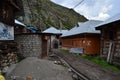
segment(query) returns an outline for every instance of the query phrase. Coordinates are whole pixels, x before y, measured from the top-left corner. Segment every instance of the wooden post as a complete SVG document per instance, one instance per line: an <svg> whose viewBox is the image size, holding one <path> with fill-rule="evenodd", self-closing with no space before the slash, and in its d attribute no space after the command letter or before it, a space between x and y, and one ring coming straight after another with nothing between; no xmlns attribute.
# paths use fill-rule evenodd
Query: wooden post
<svg viewBox="0 0 120 80"><path fill-rule="evenodd" d="M109 62L110 58L111 49L112 43L110 43L109 48L107 59L107 62Z"/></svg>
<svg viewBox="0 0 120 80"><path fill-rule="evenodd" d="M107 58L107 62L111 63L112 61L112 51L114 47L113 46L113 42L110 42L108 54Z"/></svg>
<svg viewBox="0 0 120 80"><path fill-rule="evenodd" d="M50 48L49 52L51 52L51 44L52 46L51 38L51 34L50 36Z"/></svg>
<svg viewBox="0 0 120 80"><path fill-rule="evenodd" d="M100 41L101 39L100 43L101 47L100 50L100 56L101 58L104 54L103 55L104 49L104 42L105 44L104 39L104 34L103 36L104 31L102 29L101 31L102 35L101 33L101 37Z"/></svg>

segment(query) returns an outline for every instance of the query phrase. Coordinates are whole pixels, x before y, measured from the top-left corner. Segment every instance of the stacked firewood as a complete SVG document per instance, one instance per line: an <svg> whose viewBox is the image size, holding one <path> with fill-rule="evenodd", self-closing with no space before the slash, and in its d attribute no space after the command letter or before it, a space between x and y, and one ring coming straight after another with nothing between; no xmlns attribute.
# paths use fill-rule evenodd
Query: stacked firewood
<svg viewBox="0 0 120 80"><path fill-rule="evenodd" d="M0 42L0 71L3 73L7 72L8 69L10 65L16 63L18 59L16 58L18 58L17 55L17 43L11 41L9 42Z"/></svg>

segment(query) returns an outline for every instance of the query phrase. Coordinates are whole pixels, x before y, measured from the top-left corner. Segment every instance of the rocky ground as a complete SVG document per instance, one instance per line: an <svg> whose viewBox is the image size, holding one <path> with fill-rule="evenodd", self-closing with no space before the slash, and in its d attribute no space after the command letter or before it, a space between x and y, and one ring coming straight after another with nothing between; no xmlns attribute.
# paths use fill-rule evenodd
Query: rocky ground
<svg viewBox="0 0 120 80"><path fill-rule="evenodd" d="M6 75L7 80L14 80L14 78L16 78L15 80L26 80L26 78L32 78L32 80L73 80L69 71L64 67L60 65L55 64L55 63L54 61L50 61L46 59L44 59L42 60L34 57L30 57L25 59L24 60L17 64L11 67Z"/></svg>

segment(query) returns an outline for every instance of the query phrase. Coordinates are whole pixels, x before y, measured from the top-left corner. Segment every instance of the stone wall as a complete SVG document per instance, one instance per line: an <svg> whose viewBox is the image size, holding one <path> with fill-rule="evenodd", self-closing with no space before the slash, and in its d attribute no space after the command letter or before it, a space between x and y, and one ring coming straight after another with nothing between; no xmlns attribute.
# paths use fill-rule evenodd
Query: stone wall
<svg viewBox="0 0 120 80"><path fill-rule="evenodd" d="M42 51L42 42L41 35L37 34L18 34L20 35L15 35L15 40L18 44L19 45L18 47L19 51L18 49L19 55L20 55L24 57L41 57Z"/></svg>

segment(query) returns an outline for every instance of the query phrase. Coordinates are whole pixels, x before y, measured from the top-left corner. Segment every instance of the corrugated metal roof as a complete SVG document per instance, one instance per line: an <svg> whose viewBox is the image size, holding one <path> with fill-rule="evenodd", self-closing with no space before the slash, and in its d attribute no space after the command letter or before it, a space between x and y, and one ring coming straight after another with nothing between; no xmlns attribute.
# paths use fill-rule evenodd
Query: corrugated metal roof
<svg viewBox="0 0 120 80"><path fill-rule="evenodd" d="M78 22L78 24L70 30L67 32L63 34L62 33L62 37L67 36L69 36L73 34L80 25L81 24L83 23Z"/></svg>
<svg viewBox="0 0 120 80"><path fill-rule="evenodd" d="M45 33L55 33L56 34L60 32L56 29L57 28L51 27L42 32Z"/></svg>
<svg viewBox="0 0 120 80"><path fill-rule="evenodd" d="M68 30L60 30L59 29L60 33L64 34L68 32Z"/></svg>
<svg viewBox="0 0 120 80"><path fill-rule="evenodd" d="M74 35L84 33L100 33L100 31L95 30L95 25L97 25L101 23L103 21L90 20L88 21L87 21L83 23L77 23L80 25L78 27L76 26L65 34L61 36L64 37Z"/></svg>
<svg viewBox="0 0 120 80"><path fill-rule="evenodd" d="M23 25L22 26L26 27L26 25L19 21L15 19L15 23L19 25Z"/></svg>
<svg viewBox="0 0 120 80"><path fill-rule="evenodd" d="M116 21L120 20L120 13L106 20L98 25L95 26L97 27L111 23Z"/></svg>
<svg viewBox="0 0 120 80"><path fill-rule="evenodd" d="M53 27L51 27L42 32L44 33L48 33L59 34L63 34L67 32L69 30L59 30Z"/></svg>

